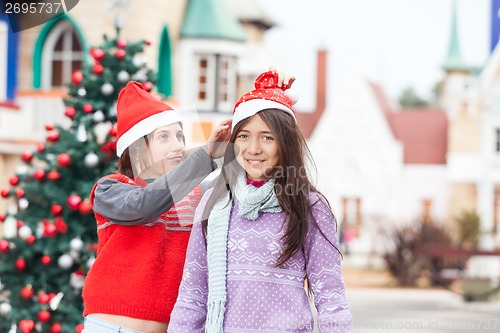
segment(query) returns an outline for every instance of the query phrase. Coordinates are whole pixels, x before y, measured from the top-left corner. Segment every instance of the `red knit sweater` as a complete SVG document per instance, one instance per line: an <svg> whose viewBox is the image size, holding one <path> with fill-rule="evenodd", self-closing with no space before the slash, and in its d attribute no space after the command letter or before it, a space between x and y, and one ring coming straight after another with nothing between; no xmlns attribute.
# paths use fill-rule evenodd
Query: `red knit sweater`
<svg viewBox="0 0 500 333"><path fill-rule="evenodd" d="M94 313L102 313L168 323L170 319L170 315L177 297L191 228L178 220L176 215L182 216L186 214L192 216L201 196L201 190L198 185L189 195L176 205L177 211L173 208L159 217L155 222L146 225L130 226L124 226L112 223L102 215L95 213L98 230L98 240L97 257L86 278L83 290L84 308L83 316ZM140 186L125 175L115 174L108 177L137 186ZM95 186L89 200L93 202Z"/></svg>

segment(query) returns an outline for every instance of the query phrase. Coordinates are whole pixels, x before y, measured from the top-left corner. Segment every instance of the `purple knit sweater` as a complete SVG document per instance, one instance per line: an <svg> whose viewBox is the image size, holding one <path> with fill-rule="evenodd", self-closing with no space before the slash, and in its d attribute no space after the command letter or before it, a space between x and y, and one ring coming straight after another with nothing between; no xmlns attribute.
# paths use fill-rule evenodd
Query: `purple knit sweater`
<svg viewBox="0 0 500 333"><path fill-rule="evenodd" d="M341 270L341 256L321 234L315 224L311 223L303 250L295 254L280 268L275 267L283 246L282 237L284 233L283 220L283 213L260 213L258 219L253 221L237 216L238 204L234 199L229 227L228 244L227 298L224 322L224 333L262 333L313 332L313 318L308 297L304 287L304 275L307 274L314 294L314 303L318 312L318 325L320 333L333 332L352 332L352 317L347 304ZM189 243L179 295L172 313L168 333L203 333L206 317L208 288L207 281L207 259L206 246L201 227L201 216L211 191L207 191L197 209ZM319 195L312 193L310 197L310 203L316 203L313 207L313 215L322 231L334 245L338 247L334 218L327 204Z"/></svg>

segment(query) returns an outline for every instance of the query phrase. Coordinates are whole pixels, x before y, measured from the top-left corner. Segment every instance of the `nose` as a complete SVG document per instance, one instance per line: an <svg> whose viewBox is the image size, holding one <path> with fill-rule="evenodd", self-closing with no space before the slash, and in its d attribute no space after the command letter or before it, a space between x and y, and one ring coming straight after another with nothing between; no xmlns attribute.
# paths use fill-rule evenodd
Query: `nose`
<svg viewBox="0 0 500 333"><path fill-rule="evenodd" d="M184 143L182 139L176 139L173 143L171 148L173 152L177 152L185 150L184 149Z"/></svg>
<svg viewBox="0 0 500 333"><path fill-rule="evenodd" d="M247 149L247 152L251 154L256 155L261 153L261 149L260 142L256 137L249 142Z"/></svg>

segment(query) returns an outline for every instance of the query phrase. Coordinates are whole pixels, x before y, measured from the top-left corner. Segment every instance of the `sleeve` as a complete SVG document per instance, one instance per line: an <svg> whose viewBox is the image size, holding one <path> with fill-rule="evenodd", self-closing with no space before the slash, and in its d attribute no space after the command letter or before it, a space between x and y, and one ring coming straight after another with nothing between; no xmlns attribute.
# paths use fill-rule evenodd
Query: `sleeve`
<svg viewBox="0 0 500 333"><path fill-rule="evenodd" d="M200 148L189 155L181 164L143 188L108 178L103 178L98 182L94 192L93 209L113 222L124 225L136 225L149 223L155 221L158 216L167 211L176 203L181 200L210 173L214 170L214 163L204 149Z"/></svg>
<svg viewBox="0 0 500 333"><path fill-rule="evenodd" d="M194 224L192 229L188 246L184 268L182 281L180 285L178 297L172 313L168 329L168 333L204 333L207 311L208 289L208 274L206 244L202 229L201 219L206 202L212 191L208 190L204 195L195 213Z"/></svg>
<svg viewBox="0 0 500 333"><path fill-rule="evenodd" d="M314 297L314 301L318 314L318 327L320 333L338 332L343 333L348 333L352 332L352 317L347 302L345 294L345 288L342 276L341 261L341 255L334 247L338 248L335 218L329 206L321 196L315 194L311 204L313 204L312 213L316 222L310 220L309 230L304 247L304 252L306 263L306 272Z"/></svg>

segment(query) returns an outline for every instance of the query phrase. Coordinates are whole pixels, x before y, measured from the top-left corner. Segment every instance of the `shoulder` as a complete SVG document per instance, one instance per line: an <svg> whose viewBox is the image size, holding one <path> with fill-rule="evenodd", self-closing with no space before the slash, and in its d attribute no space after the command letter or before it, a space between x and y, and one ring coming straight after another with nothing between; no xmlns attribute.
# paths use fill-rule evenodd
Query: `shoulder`
<svg viewBox="0 0 500 333"><path fill-rule="evenodd" d="M322 194L318 192L309 192L308 196L309 204L311 208L311 211L314 216L321 215L325 215L333 217L333 213L329 203L325 196Z"/></svg>

